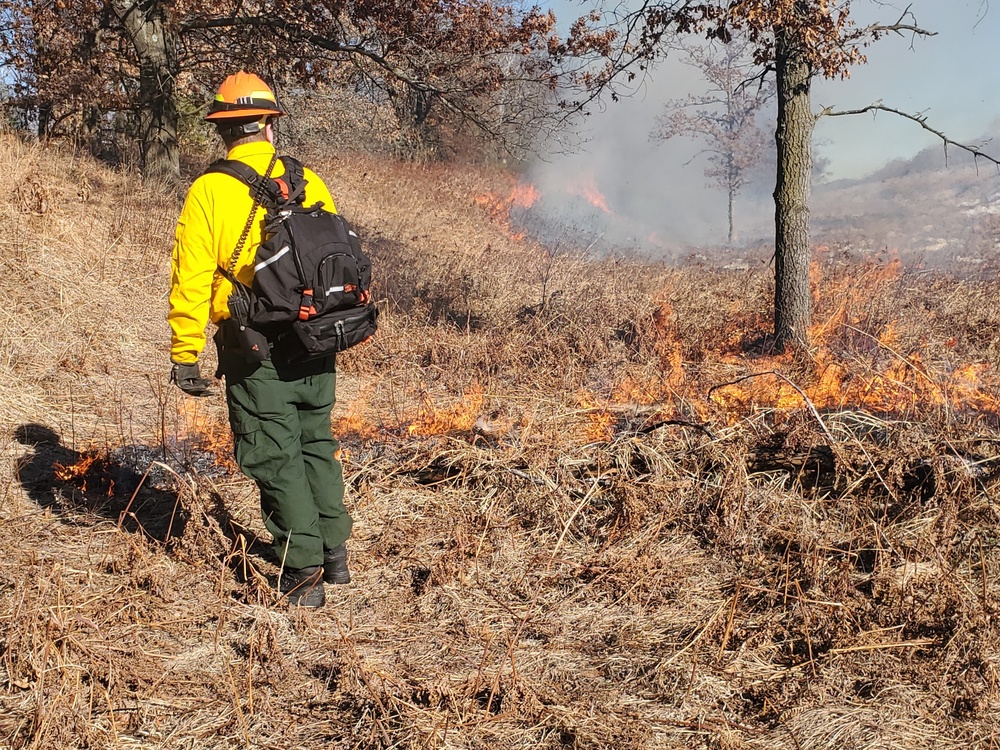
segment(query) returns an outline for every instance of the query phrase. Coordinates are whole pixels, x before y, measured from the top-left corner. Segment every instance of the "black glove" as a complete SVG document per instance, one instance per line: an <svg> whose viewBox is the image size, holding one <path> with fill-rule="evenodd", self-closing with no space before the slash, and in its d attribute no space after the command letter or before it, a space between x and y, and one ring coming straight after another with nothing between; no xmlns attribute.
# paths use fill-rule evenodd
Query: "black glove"
<svg viewBox="0 0 1000 750"><path fill-rule="evenodd" d="M210 396L214 394L211 381L200 377L199 364L197 362L190 364L174 363L169 380L174 383L183 391L189 395L200 397Z"/></svg>

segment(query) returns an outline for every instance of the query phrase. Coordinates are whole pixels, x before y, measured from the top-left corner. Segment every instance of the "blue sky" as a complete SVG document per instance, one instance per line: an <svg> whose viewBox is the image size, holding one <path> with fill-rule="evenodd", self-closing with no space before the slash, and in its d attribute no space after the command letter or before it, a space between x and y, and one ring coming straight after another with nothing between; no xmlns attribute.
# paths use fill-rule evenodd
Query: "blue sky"
<svg viewBox="0 0 1000 750"><path fill-rule="evenodd" d="M913 0L912 10L920 26L938 34L921 40L889 36L868 49L869 64L855 68L849 81L818 81L814 89L814 104L855 108L881 99L887 105L912 113L924 112L930 124L956 140L972 142L995 128L1000 117L1000 5L990 9L980 0ZM817 141L831 159L833 175L858 176L869 172L892 157L907 157L936 142L933 135L923 132L916 124L882 113L874 121L868 116L821 120L816 131ZM855 2L860 20L899 17L901 3L879 9L871 2ZM1000 140L987 149L1000 158Z"/></svg>

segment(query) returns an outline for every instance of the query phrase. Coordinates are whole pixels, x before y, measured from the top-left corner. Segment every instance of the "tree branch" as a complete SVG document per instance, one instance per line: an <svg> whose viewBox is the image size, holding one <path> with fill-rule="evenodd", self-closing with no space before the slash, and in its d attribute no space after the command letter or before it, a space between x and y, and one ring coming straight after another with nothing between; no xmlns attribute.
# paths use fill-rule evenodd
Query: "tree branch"
<svg viewBox="0 0 1000 750"><path fill-rule="evenodd" d="M979 158L985 159L1000 168L1000 158L993 157L976 146L960 143L950 138L943 132L928 125L924 115L908 113L879 103L874 103L863 108L854 110L835 111L830 107L826 107L819 113L818 117L828 116L833 117L838 116L857 115L882 111L897 115L914 122L940 139L944 145L946 159L948 146L953 146L972 154L978 162Z"/></svg>
<svg viewBox="0 0 1000 750"><path fill-rule="evenodd" d="M409 75L405 71L389 62L384 56L359 44L344 44L327 36L309 32L299 24L278 18L263 16L251 16L249 17L236 17L200 19L186 23L181 28L181 32L217 28L250 27L278 29L324 50L332 52L342 52L367 58L391 74L398 80L417 89L434 91L432 86Z"/></svg>
<svg viewBox="0 0 1000 750"><path fill-rule="evenodd" d="M912 5L908 5L894 24L883 25L881 24L874 24L866 28L865 32L870 33L893 32L901 36L906 32L912 33L915 36L920 36L925 37L936 36L938 32L933 32L915 25L915 17L911 11ZM907 18L912 19L912 23L905 23Z"/></svg>

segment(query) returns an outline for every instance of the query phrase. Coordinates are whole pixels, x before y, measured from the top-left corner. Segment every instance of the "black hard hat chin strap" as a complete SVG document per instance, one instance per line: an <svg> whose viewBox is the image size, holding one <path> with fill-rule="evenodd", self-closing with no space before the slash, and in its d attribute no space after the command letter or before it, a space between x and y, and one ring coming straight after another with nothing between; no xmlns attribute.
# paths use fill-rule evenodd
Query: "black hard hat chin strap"
<svg viewBox="0 0 1000 750"><path fill-rule="evenodd" d="M256 120L248 123L246 122L226 127L219 125L217 129L220 135L226 138L236 138L261 132L266 126L266 118L261 120Z"/></svg>

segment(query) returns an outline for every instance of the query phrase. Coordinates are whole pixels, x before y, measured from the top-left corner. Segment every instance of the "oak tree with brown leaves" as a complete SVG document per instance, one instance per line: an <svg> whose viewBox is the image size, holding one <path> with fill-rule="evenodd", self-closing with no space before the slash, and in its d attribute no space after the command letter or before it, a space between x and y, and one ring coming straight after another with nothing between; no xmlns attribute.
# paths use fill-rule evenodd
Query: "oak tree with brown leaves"
<svg viewBox="0 0 1000 750"><path fill-rule="evenodd" d="M903 18L891 25L856 26L851 17L851 0L739 0L735 2L687 4L676 20L681 31L700 31L723 42L731 42L734 36L741 36L753 46L755 62L774 70L777 101L775 140L777 151L777 169L774 193L775 211L775 249L774 344L779 348L806 346L811 317L809 283L809 209L813 161L812 140L816 119L811 107L811 88L813 77L848 77L851 66L865 62L864 48L891 31L928 34Z"/></svg>
<svg viewBox="0 0 1000 750"><path fill-rule="evenodd" d="M145 0L0 0L0 58L13 79L12 101L34 117L39 133L85 135L109 118L125 115L140 144L145 174L178 174L179 107L186 102L206 102L224 75L245 67L273 82L300 89L331 81L365 95L391 101L403 125L417 134L444 120L477 131L515 151L552 117L567 116L550 105L566 75L556 67L551 53L562 45L554 33L555 17L536 8L525 10L503 0L421 0L403 4L385 0Z"/></svg>

